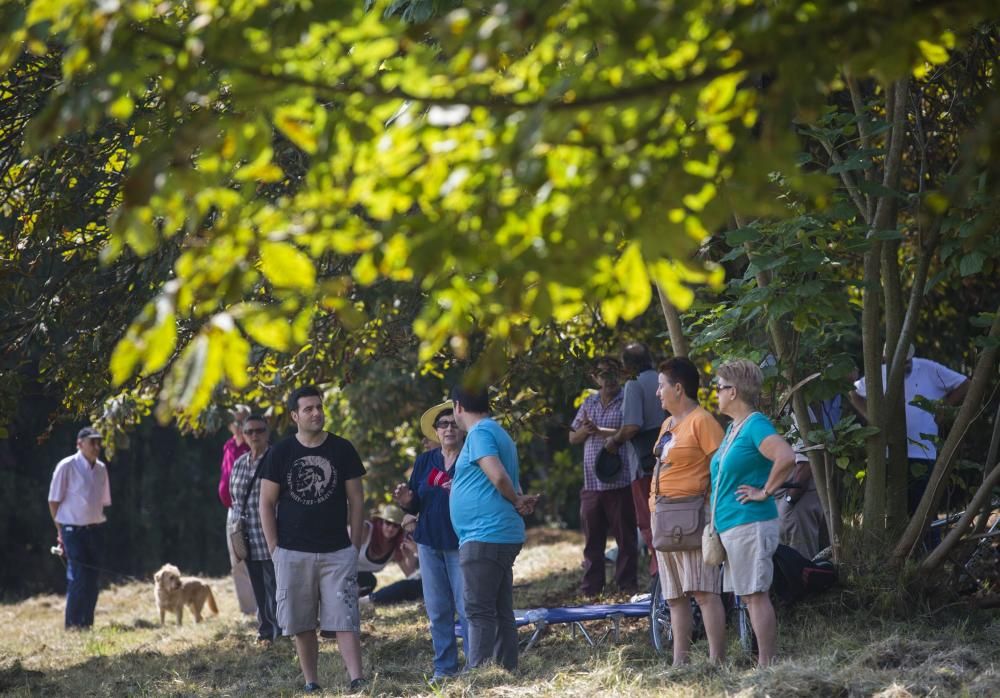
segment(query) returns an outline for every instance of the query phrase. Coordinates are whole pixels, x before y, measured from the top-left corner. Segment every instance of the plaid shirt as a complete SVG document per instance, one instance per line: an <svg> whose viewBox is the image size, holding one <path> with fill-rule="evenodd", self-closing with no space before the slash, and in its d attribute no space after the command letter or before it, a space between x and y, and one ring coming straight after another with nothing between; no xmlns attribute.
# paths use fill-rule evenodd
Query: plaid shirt
<svg viewBox="0 0 1000 698"><path fill-rule="evenodd" d="M602 404L599 392L595 391L584 400L572 424L574 430L582 426L585 412L598 427L618 429L622 426L622 411L623 391L619 392L606 406ZM629 486L631 481L631 474L624 466L617 477L610 482L603 482L596 476L595 469L597 459L604 446L606 437L599 435L590 435L584 445L584 490L595 491L611 490Z"/></svg>
<svg viewBox="0 0 1000 698"><path fill-rule="evenodd" d="M229 489L232 499L232 507L230 511L230 521L240 516L244 498L247 496L245 529L249 543L249 559L257 561L269 560L270 556L260 519L259 506L261 480L258 476L253 483L253 488L248 498L247 489L261 459L251 461L251 452L240 455L233 465L230 478Z"/></svg>

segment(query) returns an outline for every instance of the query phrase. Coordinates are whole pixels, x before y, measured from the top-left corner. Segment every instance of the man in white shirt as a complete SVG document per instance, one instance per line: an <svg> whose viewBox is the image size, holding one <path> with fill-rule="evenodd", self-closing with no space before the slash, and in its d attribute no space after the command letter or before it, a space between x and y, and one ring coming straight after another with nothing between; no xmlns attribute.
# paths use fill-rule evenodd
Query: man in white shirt
<svg viewBox="0 0 1000 698"><path fill-rule="evenodd" d="M908 350L905 367L904 388L905 413L908 444L907 448L911 476L908 491L908 509L910 516L914 513L929 480L929 475L937 456L937 449L933 440L938 436L939 430L933 414L910 403L919 396L929 400L941 400L950 405L959 405L964 398L969 386L968 378L936 362L914 356L915 350L912 343ZM866 402L866 381L864 377L855 382L855 391L851 391L850 398L856 409L867 419ZM887 369L883 362L882 371L883 386L885 385Z"/></svg>
<svg viewBox="0 0 1000 698"><path fill-rule="evenodd" d="M85 427L79 431L77 439L78 452L59 462L53 474L48 497L50 512L55 523L58 542L67 560L67 597L64 626L69 630L92 627L98 592L98 569L103 543L103 525L106 520L103 509L111 504L110 490L106 465L98 459L101 447L101 437L95 428Z"/></svg>

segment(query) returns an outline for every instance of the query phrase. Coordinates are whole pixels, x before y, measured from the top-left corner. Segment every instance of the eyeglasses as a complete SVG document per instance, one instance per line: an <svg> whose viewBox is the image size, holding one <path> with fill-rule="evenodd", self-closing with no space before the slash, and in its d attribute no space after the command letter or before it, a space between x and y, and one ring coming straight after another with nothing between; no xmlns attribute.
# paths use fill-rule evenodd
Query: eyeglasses
<svg viewBox="0 0 1000 698"><path fill-rule="evenodd" d="M454 429L458 428L457 422L453 421L439 421L435 426L436 429L440 429L444 430L449 428Z"/></svg>
<svg viewBox="0 0 1000 698"><path fill-rule="evenodd" d="M262 428L255 428L243 429L243 433L247 435L261 434L266 432L268 429L260 427Z"/></svg>
<svg viewBox="0 0 1000 698"><path fill-rule="evenodd" d="M717 391L720 391L730 389L735 389L735 385L725 385L721 383L717 384Z"/></svg>

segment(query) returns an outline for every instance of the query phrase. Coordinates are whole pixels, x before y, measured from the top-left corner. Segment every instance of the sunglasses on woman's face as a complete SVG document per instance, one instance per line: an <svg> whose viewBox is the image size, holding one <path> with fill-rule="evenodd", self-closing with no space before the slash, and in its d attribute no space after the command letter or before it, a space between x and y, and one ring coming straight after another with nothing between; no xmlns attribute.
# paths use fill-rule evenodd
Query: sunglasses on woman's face
<svg viewBox="0 0 1000 698"><path fill-rule="evenodd" d="M434 428L443 430L448 429L457 429L458 427L457 422L448 420L443 420L438 422Z"/></svg>

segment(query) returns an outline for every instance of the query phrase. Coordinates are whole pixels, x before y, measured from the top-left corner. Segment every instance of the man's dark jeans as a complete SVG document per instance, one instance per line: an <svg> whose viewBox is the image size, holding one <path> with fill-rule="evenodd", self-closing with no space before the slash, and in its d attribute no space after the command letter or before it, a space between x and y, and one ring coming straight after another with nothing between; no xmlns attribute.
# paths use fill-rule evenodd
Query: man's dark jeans
<svg viewBox="0 0 1000 698"><path fill-rule="evenodd" d="M276 578L273 562L269 560L247 560L246 565L256 602L259 625L258 634L258 639L273 640L279 638L282 633L277 621L276 610Z"/></svg>
<svg viewBox="0 0 1000 698"><path fill-rule="evenodd" d="M99 589L99 568L103 546L103 525L81 527L83 526L62 525L62 541L67 563L67 595L65 615L65 627L92 627L94 620L94 615Z"/></svg>
<svg viewBox="0 0 1000 698"><path fill-rule="evenodd" d="M521 544L507 544L470 541L460 545L459 557L463 578L464 591L463 595L468 626L468 646L466 652L468 666L474 668L494 660L510 672L517 668L518 656L518 639L513 606L513 581L512 568L515 560L521 549Z"/></svg>

